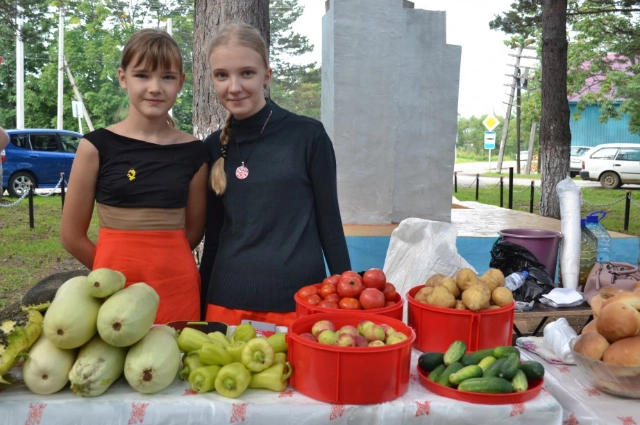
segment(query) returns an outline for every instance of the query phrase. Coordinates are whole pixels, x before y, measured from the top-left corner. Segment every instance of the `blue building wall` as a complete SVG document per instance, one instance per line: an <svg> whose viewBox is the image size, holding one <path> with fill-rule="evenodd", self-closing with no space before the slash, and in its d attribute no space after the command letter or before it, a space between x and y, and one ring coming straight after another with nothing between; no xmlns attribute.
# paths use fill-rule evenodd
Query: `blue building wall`
<svg viewBox="0 0 640 425"><path fill-rule="evenodd" d="M610 143L640 143L640 135L630 133L628 127L629 118L627 113L621 120L609 120L603 124L599 120L599 105L595 105L587 106L585 110L581 112L581 119L575 120L574 115L577 111L577 102L569 101L570 117L571 143L574 146L595 146L599 144ZM616 106L620 106L618 102Z"/></svg>

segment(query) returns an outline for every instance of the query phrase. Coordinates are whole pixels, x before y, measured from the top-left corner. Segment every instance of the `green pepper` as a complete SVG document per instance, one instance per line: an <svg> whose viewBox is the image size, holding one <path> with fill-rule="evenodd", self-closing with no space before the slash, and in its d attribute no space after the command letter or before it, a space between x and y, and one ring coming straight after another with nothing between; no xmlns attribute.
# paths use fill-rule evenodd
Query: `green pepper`
<svg viewBox="0 0 640 425"><path fill-rule="evenodd" d="M188 378L191 389L196 391L199 393L208 392L215 389L215 381L222 367L218 365L206 365L208 366L203 366L193 369L189 374Z"/></svg>
<svg viewBox="0 0 640 425"><path fill-rule="evenodd" d="M274 364L278 363L281 364L285 364L287 361L287 355L288 354L279 352L281 353L276 352L274 356L274 360L273 362Z"/></svg>
<svg viewBox="0 0 640 425"><path fill-rule="evenodd" d="M274 364L268 368L251 376L251 380L249 384L249 388L258 389L267 389L278 392L284 391L288 385L288 379L292 372L292 368L289 362L284 363L286 364L277 363L279 364Z"/></svg>
<svg viewBox="0 0 640 425"><path fill-rule="evenodd" d="M225 349L230 343L229 339L227 338L225 334L219 331L214 331L216 332L211 332L206 335L214 341L220 342Z"/></svg>
<svg viewBox="0 0 640 425"><path fill-rule="evenodd" d="M241 362L242 358L242 352L245 346L246 346L246 342L244 341L232 341L226 348L227 351L231 356L234 362Z"/></svg>
<svg viewBox="0 0 640 425"><path fill-rule="evenodd" d="M256 331L250 323L245 323L237 326L234 330L230 338L230 342L237 341L245 341L245 342L257 337Z"/></svg>
<svg viewBox="0 0 640 425"><path fill-rule="evenodd" d="M179 349L183 352L190 352L195 350L199 350L203 343L210 343L213 341L205 333L196 329L188 327L183 328L178 335L178 345Z"/></svg>
<svg viewBox="0 0 640 425"><path fill-rule="evenodd" d="M288 345L286 341L286 333L275 333L266 339L273 348L276 353L287 352L288 350Z"/></svg>
<svg viewBox="0 0 640 425"><path fill-rule="evenodd" d="M190 353L185 353L182 358L183 367L179 374L179 379L183 380L187 379L191 371L195 369L204 365L199 358L198 352L195 351Z"/></svg>
<svg viewBox="0 0 640 425"><path fill-rule="evenodd" d="M222 367L219 372L215 380L215 388L218 393L224 397L235 398L239 397L247 388L251 380L251 374L243 364L238 362L233 362Z"/></svg>
<svg viewBox="0 0 640 425"><path fill-rule="evenodd" d="M242 362L250 372L259 372L268 368L273 364L275 352L265 337L257 337L248 341L242 351Z"/></svg>
<svg viewBox="0 0 640 425"><path fill-rule="evenodd" d="M222 366L233 362L232 358L228 351L220 346L214 343L206 343L202 345L201 350L197 350L200 360L206 365L218 365Z"/></svg>

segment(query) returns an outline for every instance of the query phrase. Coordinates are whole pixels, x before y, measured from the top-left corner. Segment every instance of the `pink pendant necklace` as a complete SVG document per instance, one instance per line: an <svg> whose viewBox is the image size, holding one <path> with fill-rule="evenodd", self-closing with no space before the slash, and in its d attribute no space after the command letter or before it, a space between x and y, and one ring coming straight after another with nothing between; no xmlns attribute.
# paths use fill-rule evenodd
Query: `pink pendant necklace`
<svg viewBox="0 0 640 425"><path fill-rule="evenodd" d="M242 160L241 151L240 153L239 143L236 143L237 148L239 157L242 164L236 168L235 174L237 178L242 180L248 177L249 173L249 169L245 165L245 161ZM264 124L256 141L257 142L264 131L273 111L271 110ZM250 156L253 151L253 148L247 157L247 162Z"/></svg>

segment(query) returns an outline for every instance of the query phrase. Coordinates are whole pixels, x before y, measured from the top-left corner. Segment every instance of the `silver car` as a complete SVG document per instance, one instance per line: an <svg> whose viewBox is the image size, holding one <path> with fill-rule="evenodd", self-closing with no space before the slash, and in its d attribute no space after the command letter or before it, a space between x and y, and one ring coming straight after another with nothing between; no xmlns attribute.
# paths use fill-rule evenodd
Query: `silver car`
<svg viewBox="0 0 640 425"><path fill-rule="evenodd" d="M570 175L572 178L578 175L582 168L581 164L582 160L581 156L587 152L592 147L586 146L571 146L570 157Z"/></svg>
<svg viewBox="0 0 640 425"><path fill-rule="evenodd" d="M618 188L624 184L640 184L640 144L636 143L613 143L607 144L597 145L582 156L580 176L583 180L599 181L602 187L610 189Z"/></svg>

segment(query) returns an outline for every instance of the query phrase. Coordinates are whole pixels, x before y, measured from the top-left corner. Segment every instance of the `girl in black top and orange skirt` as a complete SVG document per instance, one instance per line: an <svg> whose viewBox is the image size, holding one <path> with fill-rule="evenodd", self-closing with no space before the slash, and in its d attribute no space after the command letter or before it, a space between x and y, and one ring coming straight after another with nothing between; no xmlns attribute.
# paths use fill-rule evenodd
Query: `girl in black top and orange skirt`
<svg viewBox="0 0 640 425"><path fill-rule="evenodd" d="M165 323L177 320L200 320L200 279L192 252L203 236L206 208L206 182L207 178L206 149L201 141L175 128L168 113L184 83L181 53L175 41L163 30L145 29L134 34L125 45L118 74L121 87L126 90L129 98L129 114L123 121L107 128L94 131L85 135L78 148L72 169L62 217L61 241L65 249L91 270L106 267L121 271L127 278L127 285L143 281L153 287L160 296L160 303L155 323ZM94 207L96 202L100 226L97 244L90 240L87 234Z"/></svg>

